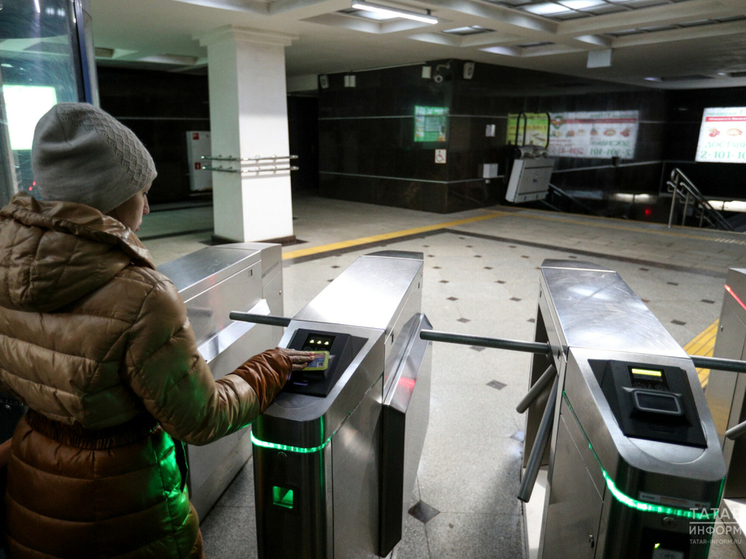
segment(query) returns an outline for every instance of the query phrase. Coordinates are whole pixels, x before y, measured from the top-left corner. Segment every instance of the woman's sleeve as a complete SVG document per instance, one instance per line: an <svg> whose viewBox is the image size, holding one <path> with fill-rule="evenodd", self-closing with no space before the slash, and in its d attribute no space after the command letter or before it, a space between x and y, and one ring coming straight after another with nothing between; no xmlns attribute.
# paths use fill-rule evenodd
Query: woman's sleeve
<svg viewBox="0 0 746 559"><path fill-rule="evenodd" d="M199 445L208 443L240 429L251 423L271 402L284 385L293 367L290 359L277 350L266 351L250 359L232 373L216 381L204 360L198 352L193 331L186 315L186 307L171 281L163 280L156 285L146 297L139 314L130 331L124 369L126 380L150 412L170 435L190 444Z"/></svg>

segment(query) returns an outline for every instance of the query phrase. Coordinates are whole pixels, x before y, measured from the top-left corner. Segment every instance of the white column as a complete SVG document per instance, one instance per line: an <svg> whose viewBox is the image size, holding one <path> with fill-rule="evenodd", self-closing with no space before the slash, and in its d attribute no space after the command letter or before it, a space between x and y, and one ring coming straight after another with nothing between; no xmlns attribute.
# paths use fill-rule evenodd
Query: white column
<svg viewBox="0 0 746 559"><path fill-rule="evenodd" d="M194 37L208 49L208 61L212 154L244 158L290 155L289 148L284 48L298 37L232 26L227 26ZM217 237L240 242L293 238L291 186L289 170L273 173L265 172L246 175L213 171L214 230ZM213 162L213 166L240 168L238 162ZM277 166L287 167L290 163L287 159L278 161ZM256 166L250 163L242 168Z"/></svg>

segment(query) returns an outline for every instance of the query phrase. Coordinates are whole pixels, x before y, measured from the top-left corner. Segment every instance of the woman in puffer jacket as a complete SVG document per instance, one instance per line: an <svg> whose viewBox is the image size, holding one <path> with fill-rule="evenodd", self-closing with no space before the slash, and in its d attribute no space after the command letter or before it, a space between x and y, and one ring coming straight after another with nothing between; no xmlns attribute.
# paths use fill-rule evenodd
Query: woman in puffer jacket
<svg viewBox="0 0 746 559"><path fill-rule="evenodd" d="M251 424L279 392L292 370L304 367L313 354L282 349L269 350L250 359L232 373L216 382L197 349L184 304L171 281L156 271L150 255L135 234L148 207L146 195L156 174L152 158L132 132L106 113L88 104L57 104L37 123L31 159L41 202L21 192L0 213L0 392L9 392L31 408L18 425L12 441L6 497L5 547L9 559L126 558L190 559L204 557L197 513L189 502L178 462L182 442L195 445L207 444Z"/></svg>

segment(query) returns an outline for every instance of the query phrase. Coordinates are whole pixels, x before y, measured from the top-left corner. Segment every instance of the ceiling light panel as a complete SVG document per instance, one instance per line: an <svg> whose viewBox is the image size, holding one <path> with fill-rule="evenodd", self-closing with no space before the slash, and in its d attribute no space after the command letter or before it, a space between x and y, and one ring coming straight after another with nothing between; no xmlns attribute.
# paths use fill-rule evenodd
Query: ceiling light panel
<svg viewBox="0 0 746 559"><path fill-rule="evenodd" d="M479 26L470 26L468 27L463 27L445 30L441 31L444 33L454 35L465 36L478 34L492 32L496 30L486 28Z"/></svg>
<svg viewBox="0 0 746 559"><path fill-rule="evenodd" d="M581 10L595 7L609 5L603 0L559 0L559 4L565 7L575 10Z"/></svg>
<svg viewBox="0 0 746 559"><path fill-rule="evenodd" d="M520 7L524 10L539 15L555 15L570 11L570 8L551 2L553 3L548 3L532 4Z"/></svg>
<svg viewBox="0 0 746 559"><path fill-rule="evenodd" d="M654 6L673 5L683 2L696 1L694 0L485 0L491 3L517 10L560 21L564 21L581 17L597 16L628 11L633 11Z"/></svg>
<svg viewBox="0 0 746 559"><path fill-rule="evenodd" d="M340 10L339 14L340 13L377 21L386 21L395 19L399 19L399 16L389 13L380 13L376 12L359 10L350 8L351 9Z"/></svg>
<svg viewBox="0 0 746 559"><path fill-rule="evenodd" d="M401 8L397 8L375 4L360 0L357 0L352 5L353 9L368 11L380 14L390 14L400 18L407 19L429 24L438 24L438 19L429 15L429 10L427 14L423 14Z"/></svg>

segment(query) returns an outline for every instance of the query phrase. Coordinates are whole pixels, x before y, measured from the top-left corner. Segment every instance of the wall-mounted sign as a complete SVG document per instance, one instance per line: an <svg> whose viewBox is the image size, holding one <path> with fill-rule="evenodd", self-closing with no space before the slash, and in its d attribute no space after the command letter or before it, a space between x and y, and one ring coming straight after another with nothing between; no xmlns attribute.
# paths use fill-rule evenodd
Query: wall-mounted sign
<svg viewBox="0 0 746 559"><path fill-rule="evenodd" d="M548 149L549 156L559 157L592 158L608 159L615 157L626 159L634 159L639 123L639 111L605 111L603 112L585 112L551 113L550 138Z"/></svg>
<svg viewBox="0 0 746 559"><path fill-rule="evenodd" d="M701 162L746 163L746 107L732 107L728 108L709 108L705 109L700 131L695 160Z"/></svg>
<svg viewBox="0 0 746 559"><path fill-rule="evenodd" d="M445 164L446 162L447 154L445 149L436 149L435 152L435 163L438 164Z"/></svg>
<svg viewBox="0 0 746 559"><path fill-rule="evenodd" d="M414 142L445 142L447 138L448 108L439 107L415 106L415 125Z"/></svg>
<svg viewBox="0 0 746 559"><path fill-rule="evenodd" d="M524 113L519 122L518 114L509 114L506 138L506 143L509 145L528 145L545 146L547 139L547 113ZM516 132L518 139L516 143ZM526 132L524 137L524 128Z"/></svg>

